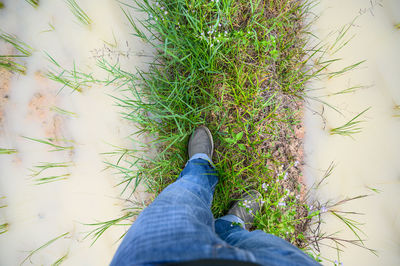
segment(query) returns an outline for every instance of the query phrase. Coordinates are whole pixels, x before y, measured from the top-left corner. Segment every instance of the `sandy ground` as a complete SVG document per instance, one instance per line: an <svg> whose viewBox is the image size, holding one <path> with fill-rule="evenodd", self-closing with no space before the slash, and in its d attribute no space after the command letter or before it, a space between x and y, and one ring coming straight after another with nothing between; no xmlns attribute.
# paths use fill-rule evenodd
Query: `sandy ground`
<svg viewBox="0 0 400 266"><path fill-rule="evenodd" d="M95 0L77 1L93 21L90 27L81 25L71 13L64 1L40 1L40 5L36 10L24 1L10 1L4 1L5 8L0 11L1 30L15 35L33 48L32 56L23 60L27 68L27 75L13 74L0 70L0 148L17 149L18 153L10 155L0 155L0 206L7 205L0 209L0 224L8 223L8 231L0 235L0 265L19 265L28 254L50 240L62 235L62 237L27 260L23 264L49 265L66 255L63 265L108 265L118 245L120 235L127 230L127 226L114 227L109 230L91 247L92 239L86 235L95 228L84 224L100 222L116 218L125 214L124 208L132 206L132 202L141 202L149 198L142 187L127 200L130 190L121 196L122 187L115 186L121 181L114 171L106 168L105 161L116 162L118 156L105 155L117 147L136 148L128 138L136 129L134 125L122 119L121 112L111 96L121 97L123 93L112 86L94 85L75 92L47 78L46 73L56 67L47 59L46 52L56 59L59 64L69 70L76 66L83 72L90 73L102 79L107 76L96 67L96 60L103 58L112 62L119 62L122 67L130 71L143 66L148 58L141 55L151 55L151 51L130 35L131 30L124 17L118 2L111 0ZM73 148L55 152L47 145L30 140L25 137L51 141L57 145ZM60 163L66 166L45 170L34 177L42 163ZM59 181L38 185L37 179L60 175ZM71 114L61 113L58 108L68 110ZM2 42L2 51L7 48Z"/></svg>
<svg viewBox="0 0 400 266"><path fill-rule="evenodd" d="M343 60L330 66L325 72L333 72L362 60L367 60L362 66L341 76L313 82L310 94L321 99L338 108L343 115L326 106L310 100L305 116L305 157L306 161L305 174L309 185L318 183L331 163L336 165L332 173L315 193L317 197L324 201L330 201L329 205L342 199L367 194L371 195L366 198L347 203L339 207L328 208L328 212L323 214L324 223L322 227L323 232L334 233L337 238L356 239L350 230L336 217L330 211L352 211L364 214L346 216L361 223L360 227L364 233L359 232L367 247L378 250L378 257L366 250L347 243L338 259L336 249L323 246L321 252L326 258L349 265L400 265L400 218L398 208L400 201L399 195L400 191L400 140L399 136L400 126L398 107L400 103L400 81L399 62L400 32L395 26L400 20L400 2L396 0L356 0L352 1L342 0L333 1L322 0L313 12L321 17L313 24L312 32L322 40L333 43L339 31L345 24L352 23L345 39L353 38L344 48L335 54L332 49L327 52L327 59L342 58ZM330 129L342 125L368 107L371 107L362 118L362 132L352 138L329 134ZM352 86L363 86L352 93L332 95ZM333 245L330 241L322 243ZM325 265L333 265L329 261Z"/></svg>

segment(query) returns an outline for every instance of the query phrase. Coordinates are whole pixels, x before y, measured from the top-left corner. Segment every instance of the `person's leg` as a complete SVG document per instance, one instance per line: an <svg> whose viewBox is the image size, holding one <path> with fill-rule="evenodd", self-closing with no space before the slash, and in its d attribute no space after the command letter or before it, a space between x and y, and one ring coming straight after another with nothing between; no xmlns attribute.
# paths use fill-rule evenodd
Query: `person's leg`
<svg viewBox="0 0 400 266"><path fill-rule="evenodd" d="M139 216L128 232L115 255L111 265L121 265L142 264L154 262L171 261L178 258L185 260L192 259L209 253L209 249L215 241L213 236L212 225L214 220L210 210L214 189L218 179L215 171L210 165L210 163L202 159L194 159L189 161L179 177L177 181L165 188L160 194ZM191 247L190 253L188 247Z"/></svg>
<svg viewBox="0 0 400 266"><path fill-rule="evenodd" d="M194 134L196 137L189 142L189 154L191 158L177 180L162 191L158 197L141 213L124 238L110 265L152 265L164 262L173 262L207 258L218 258L254 261L254 257L248 252L233 247L227 244L215 234L214 225L214 219L210 209L214 190L218 180L217 174L211 163L212 149L200 142L208 135L202 131L196 130ZM204 153L199 153L204 145L208 147Z"/></svg>
<svg viewBox="0 0 400 266"><path fill-rule="evenodd" d="M228 215L215 220L215 229L220 238L229 244L240 249L251 252L256 257L256 262L265 265L319 265L317 262L304 253L299 249L288 242L280 238L270 234L268 234L260 230L257 230L250 232L239 225L244 225L244 223L239 217L232 215Z"/></svg>

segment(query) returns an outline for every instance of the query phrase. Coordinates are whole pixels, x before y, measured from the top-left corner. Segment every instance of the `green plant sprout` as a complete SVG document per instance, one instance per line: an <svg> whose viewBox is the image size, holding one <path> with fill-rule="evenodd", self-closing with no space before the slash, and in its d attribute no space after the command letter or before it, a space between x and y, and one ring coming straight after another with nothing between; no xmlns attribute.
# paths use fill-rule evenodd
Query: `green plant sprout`
<svg viewBox="0 0 400 266"><path fill-rule="evenodd" d="M335 128L330 129L330 134L333 135L335 134L344 136L348 136L352 137L353 134L356 134L361 132L361 128L359 125L363 122L365 121L361 120L356 120L365 113L371 108L369 107L354 117L343 125Z"/></svg>
<svg viewBox="0 0 400 266"><path fill-rule="evenodd" d="M60 114L63 115L71 116L75 117L79 117L78 116L76 113L60 108L56 106L54 106L50 108L50 110Z"/></svg>
<svg viewBox="0 0 400 266"><path fill-rule="evenodd" d="M0 148L0 155L3 154L13 154L19 152L15 149L12 149Z"/></svg>
<svg viewBox="0 0 400 266"><path fill-rule="evenodd" d="M52 266L58 266L62 264L62 262L64 262L68 257L68 253L67 253L61 257L55 261L55 262L50 265Z"/></svg>
<svg viewBox="0 0 400 266"><path fill-rule="evenodd" d="M8 223L2 223L4 224L0 224L0 235L6 233L8 231L9 225Z"/></svg>
<svg viewBox="0 0 400 266"><path fill-rule="evenodd" d="M102 222L87 224L85 225L91 226L95 226L96 228L89 232L85 237L86 238L90 236L94 239L91 245L92 245L101 237L104 232L112 226L128 226L131 224L130 219L131 219L139 214L141 209L137 210L139 211L130 211L123 215L123 216L103 222ZM122 234L118 240L122 239L125 234Z"/></svg>
<svg viewBox="0 0 400 266"><path fill-rule="evenodd" d="M84 25L89 26L92 22L92 21L88 15L86 13L78 4L75 0L65 0L65 1L73 15L78 19L78 21Z"/></svg>
<svg viewBox="0 0 400 266"><path fill-rule="evenodd" d="M34 255L38 252L49 246L58 240L70 236L70 233L68 232L65 233L60 235L50 240L39 247L29 252L29 253L25 259L19 264L22 265L27 261L29 260L32 263L31 259L33 255Z"/></svg>
<svg viewBox="0 0 400 266"><path fill-rule="evenodd" d="M73 166L73 162L67 162L55 163L43 162L45 163L40 163L37 165L35 165L33 169L30 169L32 173L31 176L34 177L34 182L38 185L45 184L53 182L62 180L66 180L70 175L69 173L60 175L55 175L43 177L37 177L45 171L51 169L64 169Z"/></svg>
<svg viewBox="0 0 400 266"><path fill-rule="evenodd" d="M23 138L34 141L38 143L44 144L49 146L50 148L51 146L51 152L58 151L73 150L74 148L74 146L64 146L56 144L57 142L62 141L66 142L70 142L72 141L65 140L61 140L49 138L42 140L44 139L29 138L31 137L22 136Z"/></svg>
<svg viewBox="0 0 400 266"><path fill-rule="evenodd" d="M0 67L16 73L25 74L26 72L26 66L21 63L16 62L17 59L20 58L28 57L32 55L32 48L20 40L15 36L4 32L0 30L1 34L0 35L0 40L9 44L15 49L20 52L20 54L16 54L0 55Z"/></svg>
<svg viewBox="0 0 400 266"><path fill-rule="evenodd" d="M40 0L24 0L32 6L32 7L37 8L39 5Z"/></svg>
<svg viewBox="0 0 400 266"><path fill-rule="evenodd" d="M45 52L47 56L49 61L54 65L55 69L49 69L46 75L48 78L63 85L60 90L66 87L70 88L74 91L81 92L85 89L90 88L93 84L98 83L102 83L103 81L98 80L94 78L93 74L89 73L82 72L77 69L74 62L72 70L67 70L61 67L61 66L55 59Z"/></svg>

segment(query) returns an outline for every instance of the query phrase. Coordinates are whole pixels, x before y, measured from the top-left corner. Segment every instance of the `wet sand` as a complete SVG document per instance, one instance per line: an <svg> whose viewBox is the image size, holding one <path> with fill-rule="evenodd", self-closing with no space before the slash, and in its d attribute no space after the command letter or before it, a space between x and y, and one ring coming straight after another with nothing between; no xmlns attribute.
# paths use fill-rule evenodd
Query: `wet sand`
<svg viewBox="0 0 400 266"><path fill-rule="evenodd" d="M8 231L0 236L0 265L15 265L21 263L32 250L65 233L66 235L32 256L31 261L34 265L49 265L66 255L63 265L108 265L118 245L120 237L129 226L112 227L91 247L92 239L84 237L95 228L84 224L101 222L119 217L126 213L123 209L133 204L125 200L131 191L121 195L122 187L116 185L121 181L114 171L106 168L105 161L116 162L119 155L109 156L103 154L115 150L112 145L127 148L136 148L128 138L137 128L123 118L112 96L121 97L122 93L113 86L96 85L83 88L81 93L71 89L49 79L44 74L55 67L47 58L46 53L50 54L63 68L70 70L75 66L81 71L103 79L107 76L96 65L97 60L103 58L113 63L118 62L125 69L134 72L136 67L142 67L149 58L140 55L151 55L151 51L130 35L131 30L117 2L110 0L98 0L78 1L82 9L86 11L93 22L90 27L80 24L63 1L42 1L36 10L24 1L4 1L5 9L0 10L0 23L3 31L16 35L34 49L33 55L25 60L27 68L27 75L1 75L1 103L0 147L17 149L18 153L10 155L0 155L0 190L1 204L8 206L0 209L0 222L9 224ZM56 139L58 145L75 147L62 151L50 152L49 146L24 138L23 136L39 139ZM44 162L64 163L68 166L45 170L34 178L32 169ZM37 185L35 179L57 175L66 178L47 184ZM142 201L144 193L131 195L130 201ZM65 109L74 114L65 114L55 111L54 107Z"/></svg>
<svg viewBox="0 0 400 266"><path fill-rule="evenodd" d="M332 65L327 71L336 71L346 66L362 60L367 60L364 64L342 76L313 82L310 86L314 89L309 95L316 96L331 95L336 92L355 86L364 86L354 92L320 98L339 109L344 115L311 100L305 115L305 154L306 162L305 175L309 186L318 182L332 161L336 164L332 174L315 193L318 198L332 202L359 195L370 194L367 198L347 203L336 209L365 213L360 216L351 215L347 216L365 224L360 227L365 233L360 235L367 247L378 250L378 256L348 243L339 259L345 265L400 265L400 215L399 211L400 175L400 122L398 106L400 102L400 72L399 68L400 56L400 30L394 27L400 20L400 2L396 0L376 1L362 0L348 1L342 0L336 1L322 0L314 11L320 17L311 29L320 39L333 43L336 31L357 17L346 36L354 38L340 51L334 55L328 55L328 59L343 58L341 62ZM372 107L360 119L366 121L361 124L362 132L352 138L329 134L329 129L342 125L368 107ZM322 226L323 231L330 233L341 231L336 236L351 239L356 237L338 219L328 212L323 214L325 222ZM322 247L322 254L333 261L338 259L336 249ZM378 189L379 193L374 192L370 188ZM331 242L323 243L332 245Z"/></svg>

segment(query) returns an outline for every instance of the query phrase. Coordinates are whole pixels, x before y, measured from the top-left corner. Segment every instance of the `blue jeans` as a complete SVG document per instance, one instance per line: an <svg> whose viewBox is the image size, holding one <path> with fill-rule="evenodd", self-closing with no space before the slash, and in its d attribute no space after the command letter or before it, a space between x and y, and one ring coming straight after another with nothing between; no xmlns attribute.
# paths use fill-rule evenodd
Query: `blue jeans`
<svg viewBox="0 0 400 266"><path fill-rule="evenodd" d="M254 262L264 265L320 265L300 250L283 239L266 233L260 230L250 232L233 222L242 222L237 216L229 215L215 220L210 209L212 202L214 190L218 181L218 177L210 159L204 154L196 154L190 159L177 180L162 191L159 195L138 217L125 236L110 265L158 265L164 263L186 261L200 259L227 259Z"/></svg>

